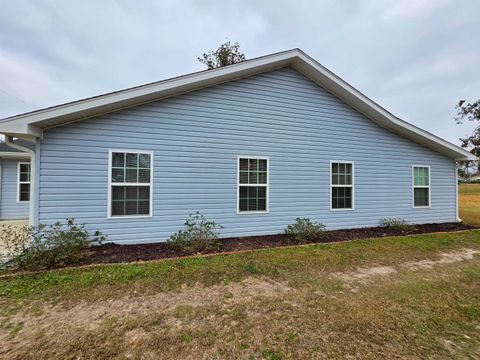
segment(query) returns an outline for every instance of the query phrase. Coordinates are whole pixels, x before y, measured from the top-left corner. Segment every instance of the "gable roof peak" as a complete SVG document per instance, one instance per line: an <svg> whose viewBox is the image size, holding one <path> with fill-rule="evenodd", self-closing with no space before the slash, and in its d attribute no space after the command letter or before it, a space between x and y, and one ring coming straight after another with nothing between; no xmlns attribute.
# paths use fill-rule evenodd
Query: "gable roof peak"
<svg viewBox="0 0 480 360"><path fill-rule="evenodd" d="M221 83L287 66L291 66L343 101L375 122L380 126L423 145L456 160L473 160L477 159L471 153L432 134L396 117L329 70L298 48L287 50L255 58L223 67L201 71L92 97L39 110L7 118L0 121L0 133L17 137L30 138L40 137L45 129L58 126L126 108L158 100L183 93L215 85Z"/></svg>

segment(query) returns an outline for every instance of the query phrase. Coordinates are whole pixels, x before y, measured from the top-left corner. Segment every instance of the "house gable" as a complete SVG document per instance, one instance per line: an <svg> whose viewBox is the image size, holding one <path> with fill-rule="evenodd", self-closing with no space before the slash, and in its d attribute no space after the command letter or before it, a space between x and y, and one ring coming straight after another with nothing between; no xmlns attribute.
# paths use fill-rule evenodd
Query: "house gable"
<svg viewBox="0 0 480 360"><path fill-rule="evenodd" d="M394 116L297 48L289 51L269 55L244 62L216 69L196 73L82 100L4 119L0 124L0 133L29 139L41 136L44 129L118 110L142 104L240 78L257 74L290 65L380 125L394 132L411 139L445 155L458 160L475 160L474 156L466 151L450 143L404 121Z"/></svg>
<svg viewBox="0 0 480 360"><path fill-rule="evenodd" d="M185 218L197 210L223 225L222 236L238 236L279 233L298 216L325 223L329 229L364 226L376 226L382 217L400 217L413 222L456 221L455 194L455 164L450 158L384 129L290 66L232 81L46 130L40 144L41 157L39 203L40 223L50 223L66 217L73 217L93 230L99 229L109 236L109 240L123 243L165 240L182 226ZM108 162L110 149L125 149L154 152L153 211L151 218L125 219L108 219ZM237 214L237 162L239 155L269 158L269 212L264 214ZM333 213L330 208L330 161L349 161L355 164L355 211ZM431 166L432 182L432 208L412 209L412 164L427 164Z"/></svg>

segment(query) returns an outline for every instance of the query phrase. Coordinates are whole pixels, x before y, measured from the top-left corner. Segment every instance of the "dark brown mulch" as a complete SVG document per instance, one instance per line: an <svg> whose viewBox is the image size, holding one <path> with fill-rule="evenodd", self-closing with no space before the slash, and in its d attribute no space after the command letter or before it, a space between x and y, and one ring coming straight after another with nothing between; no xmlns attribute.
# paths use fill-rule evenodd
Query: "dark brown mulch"
<svg viewBox="0 0 480 360"><path fill-rule="evenodd" d="M75 265L82 265L100 263L111 263L154 260L159 259L177 257L184 255L171 248L166 242L161 243L130 245L106 244L98 246L94 246L86 250L86 256ZM439 224L430 224L416 225L414 229L406 231L402 231L378 227L327 231L325 235L319 242L323 243L354 240L376 237L397 236L419 234L437 232L444 232L475 229L476 227L462 223L443 223ZM219 252L226 252L295 245L296 243L283 234L273 235L241 237L234 237L221 239Z"/></svg>

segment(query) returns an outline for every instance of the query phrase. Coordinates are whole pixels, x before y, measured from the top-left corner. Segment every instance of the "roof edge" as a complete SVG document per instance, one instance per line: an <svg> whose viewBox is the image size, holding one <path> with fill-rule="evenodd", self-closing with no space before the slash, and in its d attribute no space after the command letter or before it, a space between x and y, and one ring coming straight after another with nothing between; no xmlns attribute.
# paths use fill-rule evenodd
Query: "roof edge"
<svg viewBox="0 0 480 360"><path fill-rule="evenodd" d="M292 54L302 51L297 48L287 50L262 56L250 59L246 61L217 68L199 71L165 79L158 81L131 87L115 91L105 93L73 101L35 110L28 112L0 119L0 123L7 122L37 115L59 109L91 101L92 100L97 100L110 97L118 94L129 93L136 90L144 90L155 87L160 84L167 84L173 82L177 82L184 79L188 79L205 74L214 75L215 73L224 72L230 69L238 67L247 63L250 63L284 55Z"/></svg>
<svg viewBox="0 0 480 360"><path fill-rule="evenodd" d="M229 81L286 66L291 66L381 126L391 131L414 141L456 160L476 160L475 156L464 149L395 116L369 98L319 63L300 49L297 48L255 58L239 63L210 70L206 70L105 94L30 112L7 118L0 121L0 133L40 137L44 128L58 126L149 102Z"/></svg>
<svg viewBox="0 0 480 360"><path fill-rule="evenodd" d="M24 152L10 152L0 151L0 158L11 159L29 159L30 157L30 155Z"/></svg>

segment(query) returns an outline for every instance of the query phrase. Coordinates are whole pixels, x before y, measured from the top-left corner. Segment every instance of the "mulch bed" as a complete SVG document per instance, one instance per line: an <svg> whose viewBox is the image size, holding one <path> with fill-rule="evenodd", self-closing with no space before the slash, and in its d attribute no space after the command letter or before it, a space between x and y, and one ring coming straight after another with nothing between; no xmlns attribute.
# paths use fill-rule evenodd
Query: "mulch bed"
<svg viewBox="0 0 480 360"><path fill-rule="evenodd" d="M106 244L91 247L85 250L86 256L75 265L128 262L153 260L177 257L184 255L170 247L168 243L161 243L130 245ZM406 231L389 229L382 227L376 227L352 229L327 231L325 235L319 243L337 242L377 237L396 236L420 234L438 232L445 232L475 229L477 227L461 223L442 223L440 224L430 224L416 225L414 229ZM276 235L240 237L234 237L221 239L221 244L220 249L216 253L247 250L296 245L296 243L283 234Z"/></svg>

